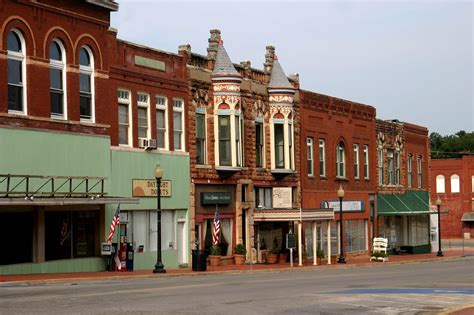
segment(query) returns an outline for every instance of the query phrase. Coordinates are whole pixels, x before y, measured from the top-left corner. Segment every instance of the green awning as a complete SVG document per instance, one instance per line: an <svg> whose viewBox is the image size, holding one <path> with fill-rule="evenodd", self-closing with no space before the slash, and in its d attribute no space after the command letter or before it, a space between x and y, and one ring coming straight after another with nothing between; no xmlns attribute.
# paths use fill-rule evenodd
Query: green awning
<svg viewBox="0 0 474 315"><path fill-rule="evenodd" d="M403 215L415 215L430 214L429 207L429 195L428 191L415 191L411 190L406 192L403 194L389 194L377 193L377 214L382 216Z"/></svg>

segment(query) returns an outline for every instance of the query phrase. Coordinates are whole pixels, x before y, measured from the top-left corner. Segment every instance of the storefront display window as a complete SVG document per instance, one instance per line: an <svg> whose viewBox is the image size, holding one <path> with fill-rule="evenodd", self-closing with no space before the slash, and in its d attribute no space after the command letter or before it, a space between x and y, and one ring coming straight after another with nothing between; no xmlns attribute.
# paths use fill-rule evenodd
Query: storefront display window
<svg viewBox="0 0 474 315"><path fill-rule="evenodd" d="M352 252L363 251L367 250L367 220L346 220L345 223L345 230L344 228L346 247L346 252Z"/></svg>

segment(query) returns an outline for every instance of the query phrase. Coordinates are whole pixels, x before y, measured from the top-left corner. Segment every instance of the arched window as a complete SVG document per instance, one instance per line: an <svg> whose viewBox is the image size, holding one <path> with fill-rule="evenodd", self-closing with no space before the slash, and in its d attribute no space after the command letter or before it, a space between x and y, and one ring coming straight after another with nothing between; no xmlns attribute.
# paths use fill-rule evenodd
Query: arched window
<svg viewBox="0 0 474 315"><path fill-rule="evenodd" d="M65 69L66 61L66 56L64 47L60 40L54 38L49 47L50 71L50 94L51 116L54 118L66 118L66 89L65 91L66 83L66 73Z"/></svg>
<svg viewBox="0 0 474 315"><path fill-rule="evenodd" d="M94 61L92 52L89 47L83 46L79 51L79 71L80 113L80 118L84 120L95 121L94 112Z"/></svg>
<svg viewBox="0 0 474 315"><path fill-rule="evenodd" d="M451 177L451 193L459 193L460 191L460 179L458 175L457 174L453 174Z"/></svg>
<svg viewBox="0 0 474 315"><path fill-rule="evenodd" d="M445 177L442 175L437 175L436 178L436 193L445 193Z"/></svg>
<svg viewBox="0 0 474 315"><path fill-rule="evenodd" d="M336 159L336 177L342 178L346 178L345 161L345 148L344 144L341 140L337 146Z"/></svg>
<svg viewBox="0 0 474 315"><path fill-rule="evenodd" d="M13 29L8 32L7 47L7 66L8 88L8 110L13 112L26 114L26 64L25 60L26 52L26 47L24 38L20 31L16 29Z"/></svg>

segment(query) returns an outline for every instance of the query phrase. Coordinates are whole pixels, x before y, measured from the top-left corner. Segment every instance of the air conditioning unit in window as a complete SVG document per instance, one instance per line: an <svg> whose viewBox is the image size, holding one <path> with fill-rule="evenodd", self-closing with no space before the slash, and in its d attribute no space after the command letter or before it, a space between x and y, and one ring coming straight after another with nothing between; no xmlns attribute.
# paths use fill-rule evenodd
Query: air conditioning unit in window
<svg viewBox="0 0 474 315"><path fill-rule="evenodd" d="M138 139L139 141L138 145L140 148L144 148L146 150L155 149L157 148L157 144L156 139L144 138L140 138Z"/></svg>

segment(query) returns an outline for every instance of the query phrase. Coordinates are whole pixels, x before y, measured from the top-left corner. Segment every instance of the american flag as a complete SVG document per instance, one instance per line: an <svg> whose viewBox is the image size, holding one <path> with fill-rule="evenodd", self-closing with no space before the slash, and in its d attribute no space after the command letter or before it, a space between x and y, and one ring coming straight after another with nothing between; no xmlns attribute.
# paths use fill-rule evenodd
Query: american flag
<svg viewBox="0 0 474 315"><path fill-rule="evenodd" d="M213 225L214 229L213 230L213 245L218 245L219 241L220 225L220 218L218 212L216 208Z"/></svg>
<svg viewBox="0 0 474 315"><path fill-rule="evenodd" d="M107 241L109 243L111 243L113 238L116 226L119 225L120 221L120 204L118 204L118 206L114 215L112 219L112 222L109 231L109 235Z"/></svg>

